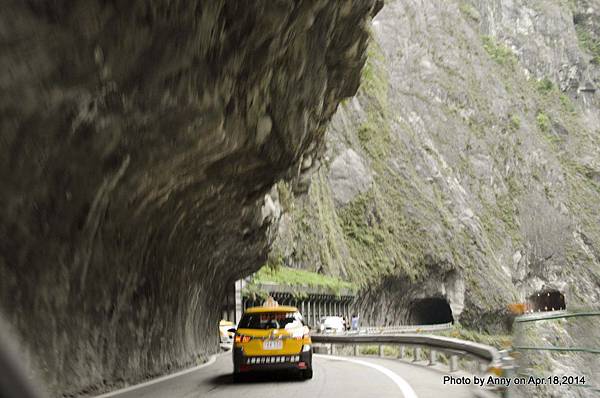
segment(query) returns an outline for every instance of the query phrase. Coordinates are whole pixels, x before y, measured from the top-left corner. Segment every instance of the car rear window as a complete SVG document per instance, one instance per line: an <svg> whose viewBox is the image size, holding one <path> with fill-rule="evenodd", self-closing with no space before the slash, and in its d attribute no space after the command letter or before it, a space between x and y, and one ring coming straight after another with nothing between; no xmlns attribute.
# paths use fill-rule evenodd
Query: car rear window
<svg viewBox="0 0 600 398"><path fill-rule="evenodd" d="M243 315L237 328L260 329L283 329L300 326L304 325L302 317L299 312L265 312L261 313L247 313Z"/></svg>

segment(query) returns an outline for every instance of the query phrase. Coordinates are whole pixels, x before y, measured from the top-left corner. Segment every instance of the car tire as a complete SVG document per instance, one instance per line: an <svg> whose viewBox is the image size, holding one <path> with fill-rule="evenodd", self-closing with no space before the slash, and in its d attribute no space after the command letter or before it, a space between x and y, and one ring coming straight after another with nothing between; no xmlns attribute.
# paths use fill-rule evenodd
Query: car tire
<svg viewBox="0 0 600 398"><path fill-rule="evenodd" d="M308 368L310 369L303 370L302 373L302 378L305 380L312 379L313 375L313 371L312 368Z"/></svg>
<svg viewBox="0 0 600 398"><path fill-rule="evenodd" d="M233 375L233 379L234 383L238 383L242 381L243 381L243 376L242 374L238 372L234 372Z"/></svg>

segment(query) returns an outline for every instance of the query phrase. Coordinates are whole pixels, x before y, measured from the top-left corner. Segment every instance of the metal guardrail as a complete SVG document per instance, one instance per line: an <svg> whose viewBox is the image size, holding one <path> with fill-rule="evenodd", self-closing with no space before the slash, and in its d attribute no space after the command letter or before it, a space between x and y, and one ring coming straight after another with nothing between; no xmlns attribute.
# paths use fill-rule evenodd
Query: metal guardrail
<svg viewBox="0 0 600 398"><path fill-rule="evenodd" d="M395 326L373 327L365 327L359 328L358 334L396 334L400 333L423 332L447 330L452 328L453 324L451 322L449 323L429 325L403 325Z"/></svg>
<svg viewBox="0 0 600 398"><path fill-rule="evenodd" d="M583 311L579 312L557 311L552 311L545 314L537 315L524 315L516 318L515 321L519 323L531 322L547 320L553 320L567 318L600 316L600 311ZM518 350L533 350L546 351L569 352L582 352L594 354L600 354L600 349L595 347L591 348L587 347L563 347L549 346L513 346L513 349Z"/></svg>
<svg viewBox="0 0 600 398"><path fill-rule="evenodd" d="M318 344L324 344L328 346L328 354L334 354L335 345L352 345L354 349L354 355L359 355L359 345L379 345L379 355L384 356L383 346L400 346L399 359L405 358L405 347L413 348L413 360L421 360L421 348L429 348L428 360L430 365L434 365L437 361L437 352L449 356L449 366L451 372L458 371L458 357L469 357L478 362L479 370L484 372L491 368L503 369L503 356L496 348L482 344L453 338L429 335L408 334L390 335L312 335L312 342Z"/></svg>
<svg viewBox="0 0 600 398"><path fill-rule="evenodd" d="M531 322L543 320L549 320L565 318L579 317L600 316L600 311L569 312L564 310L562 311L551 311L544 313L540 313L528 314L520 316L515 319L515 322L522 323L527 322Z"/></svg>
<svg viewBox="0 0 600 398"><path fill-rule="evenodd" d="M541 346L542 347L536 346L513 346L513 350L523 350L546 351L569 352L581 352L595 354L600 354L600 349L589 348L583 347L563 347L545 346L547 347Z"/></svg>

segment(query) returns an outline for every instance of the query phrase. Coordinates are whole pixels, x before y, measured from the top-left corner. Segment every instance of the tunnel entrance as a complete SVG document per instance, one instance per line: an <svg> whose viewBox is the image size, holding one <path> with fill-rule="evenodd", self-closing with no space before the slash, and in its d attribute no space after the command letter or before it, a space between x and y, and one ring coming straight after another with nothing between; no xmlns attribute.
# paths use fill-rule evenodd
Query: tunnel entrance
<svg viewBox="0 0 600 398"><path fill-rule="evenodd" d="M452 311L448 302L445 298L426 298L413 301L410 306L409 313L409 320L412 325L425 325L451 323L454 323Z"/></svg>
<svg viewBox="0 0 600 398"><path fill-rule="evenodd" d="M530 308L532 312L541 312L548 311L565 310L566 308L565 296L561 292L557 290L544 290L529 296L529 302Z"/></svg>

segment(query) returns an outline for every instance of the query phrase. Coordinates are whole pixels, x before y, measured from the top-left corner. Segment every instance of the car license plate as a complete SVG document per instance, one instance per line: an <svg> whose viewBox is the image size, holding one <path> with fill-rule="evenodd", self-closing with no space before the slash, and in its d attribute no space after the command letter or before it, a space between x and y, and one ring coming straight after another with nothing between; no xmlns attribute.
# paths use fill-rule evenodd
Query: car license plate
<svg viewBox="0 0 600 398"><path fill-rule="evenodd" d="M266 350L277 350L282 349L283 345L283 341L281 340L265 340L263 343L263 349Z"/></svg>

